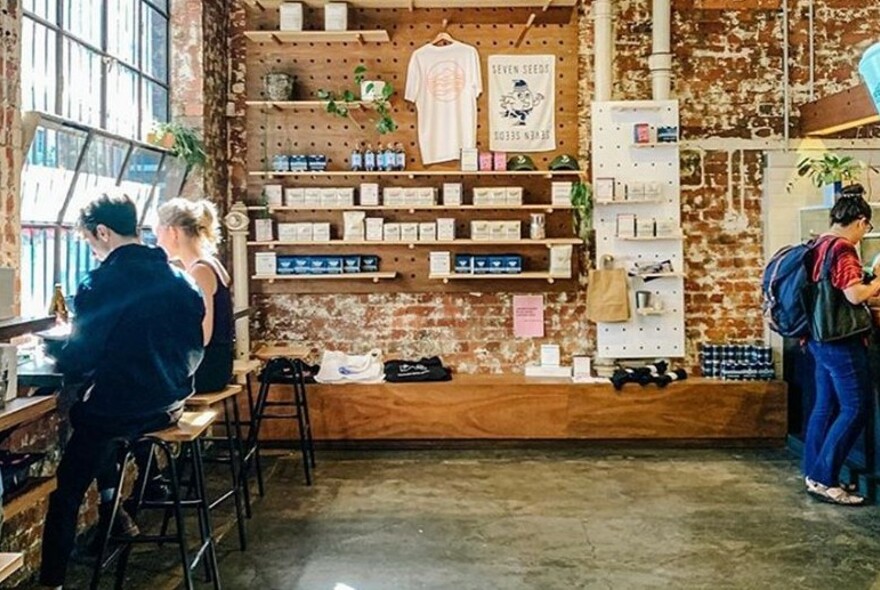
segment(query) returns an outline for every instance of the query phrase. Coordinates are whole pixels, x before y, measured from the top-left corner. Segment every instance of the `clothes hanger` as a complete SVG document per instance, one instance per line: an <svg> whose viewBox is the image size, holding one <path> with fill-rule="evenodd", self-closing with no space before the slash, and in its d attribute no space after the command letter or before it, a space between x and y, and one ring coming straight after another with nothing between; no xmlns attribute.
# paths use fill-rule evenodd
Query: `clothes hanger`
<svg viewBox="0 0 880 590"><path fill-rule="evenodd" d="M430 43L432 45L437 45L441 42L445 42L450 44L455 42L455 39L447 32L447 28L449 23L449 19L443 19L442 23L442 27L440 31L432 40Z"/></svg>

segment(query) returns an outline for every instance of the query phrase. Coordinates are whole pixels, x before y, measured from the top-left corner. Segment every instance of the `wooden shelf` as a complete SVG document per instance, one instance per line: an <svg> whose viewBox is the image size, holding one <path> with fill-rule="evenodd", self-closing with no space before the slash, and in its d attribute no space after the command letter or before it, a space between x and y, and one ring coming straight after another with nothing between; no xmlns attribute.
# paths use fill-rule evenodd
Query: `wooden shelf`
<svg viewBox="0 0 880 590"><path fill-rule="evenodd" d="M302 101L246 101L246 105L251 107L266 108L270 108L281 111L294 110L307 110L323 108L325 104L325 101L313 100L304 100ZM346 104L350 107L361 108L367 103L361 101L353 101Z"/></svg>
<svg viewBox="0 0 880 590"><path fill-rule="evenodd" d="M541 176L547 178L578 175L583 175L584 171L551 171L547 170L525 171L471 171L449 170L405 170L403 171L323 171L286 172L272 171L250 171L248 176L269 178L282 177L406 177L410 178L436 176L472 177L491 176Z"/></svg>
<svg viewBox="0 0 880 590"><path fill-rule="evenodd" d="M381 43L390 41L390 36L386 30L360 30L338 31L285 31L276 30L272 31L245 31L245 35L249 40L260 43L290 44L295 43L363 43L370 42Z"/></svg>
<svg viewBox="0 0 880 590"><path fill-rule="evenodd" d="M645 199L641 200L623 200L619 201L613 200L596 200L594 204L603 205L629 205L652 204L664 203L667 202L667 199Z"/></svg>
<svg viewBox="0 0 880 590"><path fill-rule="evenodd" d="M21 568L24 564L24 553L0 553L0 582L4 581Z"/></svg>
<svg viewBox="0 0 880 590"><path fill-rule="evenodd" d="M403 9L430 8L462 9L471 8L542 8L573 7L578 0L552 0L548 2L544 0L348 0L348 4L354 8L381 9ZM245 6L262 11L277 9L284 0L244 0ZM308 7L319 8L324 6L326 0L303 0Z"/></svg>
<svg viewBox="0 0 880 590"><path fill-rule="evenodd" d="M487 274L469 274L465 273L444 275L429 275L428 279L435 280L442 280L445 284L452 280L505 280L509 279L516 280L545 280L550 284L554 283L557 279L569 279L573 277L556 277L547 272L524 272L520 273L513 273L507 274L503 273Z"/></svg>
<svg viewBox="0 0 880 590"><path fill-rule="evenodd" d="M0 320L0 342L4 342L16 337L51 328L55 323L55 319L52 315L45 317L29 317L25 318L17 317Z"/></svg>
<svg viewBox="0 0 880 590"><path fill-rule="evenodd" d="M24 488L4 499L3 512L4 520L8 520L34 506L44 499L56 489L57 485L55 476L44 478L34 478L26 483Z"/></svg>
<svg viewBox="0 0 880 590"><path fill-rule="evenodd" d="M630 101L629 104L615 104L608 107L613 111L642 111L646 110L653 111L658 111L663 109L663 106L653 103L653 101Z"/></svg>
<svg viewBox="0 0 880 590"><path fill-rule="evenodd" d="M18 398L8 401L5 407L0 412L0 432L13 428L21 424L32 421L54 410L57 406L57 398L53 395L48 396L37 396L25 398Z"/></svg>
<svg viewBox="0 0 880 590"><path fill-rule="evenodd" d="M649 148L672 147L678 147L680 142L653 142L651 143L635 143L631 144L631 147L636 148Z"/></svg>
<svg viewBox="0 0 880 590"><path fill-rule="evenodd" d="M246 244L251 247L263 247L271 249L286 246L325 246L329 247L350 246L372 246L379 247L390 246L425 247L465 245L496 246L502 245L506 246L515 245L533 246L542 245L549 247L553 245L574 245L581 244L582 240L575 238L552 238L543 240L529 240L531 239L486 241L479 240L461 239L450 241L431 241L411 242L399 241L395 242L387 241L352 241L334 240L328 241L282 242L278 241L268 242L260 242L250 241Z"/></svg>
<svg viewBox="0 0 880 590"><path fill-rule="evenodd" d="M637 309L636 311L637 315L644 316L658 316L663 315L667 313L667 311L663 309Z"/></svg>
<svg viewBox="0 0 880 590"><path fill-rule="evenodd" d="M572 210L572 205L513 205L509 206L499 205L473 205L447 206L443 205L423 206L374 206L316 207L304 206L300 207L286 206L268 206L270 213L279 212L331 211L400 211L407 210L411 213L418 211L446 211L453 212L461 210L468 210L543 211L552 212L556 210ZM256 210L263 210L263 207L252 207Z"/></svg>
<svg viewBox="0 0 880 590"><path fill-rule="evenodd" d="M397 278L397 272L380 272L370 273L364 272L362 273L352 273L312 275L295 274L287 275L254 275L250 278L254 280L266 280L272 283L279 280L369 280L375 283L381 280L389 280Z"/></svg>
<svg viewBox="0 0 880 590"><path fill-rule="evenodd" d="M653 241L676 240L682 240L684 236L682 235L674 235L670 236L655 236L637 237L639 236L631 237L623 237L617 236L617 239L625 241Z"/></svg>
<svg viewBox="0 0 880 590"><path fill-rule="evenodd" d="M633 275L634 277L644 279L672 278L682 278L686 277L684 273L673 272L671 273L650 273Z"/></svg>

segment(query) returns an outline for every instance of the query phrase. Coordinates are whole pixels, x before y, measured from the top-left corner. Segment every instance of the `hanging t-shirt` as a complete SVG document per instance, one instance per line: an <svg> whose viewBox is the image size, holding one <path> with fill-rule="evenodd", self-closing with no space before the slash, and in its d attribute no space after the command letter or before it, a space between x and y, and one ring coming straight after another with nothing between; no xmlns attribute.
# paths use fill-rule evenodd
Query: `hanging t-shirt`
<svg viewBox="0 0 880 590"><path fill-rule="evenodd" d="M418 116L418 131L421 156L423 165L459 159L461 148L476 148L477 106L476 102L482 91L480 60L475 47L455 41L445 46L425 45L414 52L409 63L406 82L405 99L416 104Z"/></svg>

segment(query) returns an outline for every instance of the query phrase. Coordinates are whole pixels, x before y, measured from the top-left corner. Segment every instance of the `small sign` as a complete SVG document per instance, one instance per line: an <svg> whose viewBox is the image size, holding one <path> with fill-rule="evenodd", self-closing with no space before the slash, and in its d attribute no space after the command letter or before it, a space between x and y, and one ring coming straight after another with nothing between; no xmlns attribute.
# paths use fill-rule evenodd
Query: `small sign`
<svg viewBox="0 0 880 590"><path fill-rule="evenodd" d="M513 300L514 328L514 336L519 338L540 337L544 337L544 321L543 296L539 295L535 296L526 296L514 295Z"/></svg>

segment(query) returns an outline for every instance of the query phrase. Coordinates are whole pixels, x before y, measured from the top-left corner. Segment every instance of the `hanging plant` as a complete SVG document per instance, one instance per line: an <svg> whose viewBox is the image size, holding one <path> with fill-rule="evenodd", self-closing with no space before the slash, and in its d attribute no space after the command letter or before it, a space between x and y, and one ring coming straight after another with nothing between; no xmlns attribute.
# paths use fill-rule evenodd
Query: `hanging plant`
<svg viewBox="0 0 880 590"><path fill-rule="evenodd" d="M172 156L182 158L191 169L204 167L207 158L203 142L197 133L195 129L171 122L157 124L154 132L148 136L148 142L167 148Z"/></svg>
<svg viewBox="0 0 880 590"><path fill-rule="evenodd" d="M592 228L592 190L590 184L582 181L577 181L573 183L570 196L571 200L573 221L578 237L586 241Z"/></svg>
<svg viewBox="0 0 880 590"><path fill-rule="evenodd" d="M398 126L391 115L389 100L395 91L391 83L383 82L377 91L377 81L366 81L367 67L360 63L354 70L354 81L361 94L361 101L357 104L374 110L378 116L375 127L380 135L391 133L397 130ZM348 89L338 92L319 89L316 93L317 98L324 102L325 111L330 114L344 118L351 118L351 110L356 107L357 96L354 91Z"/></svg>

